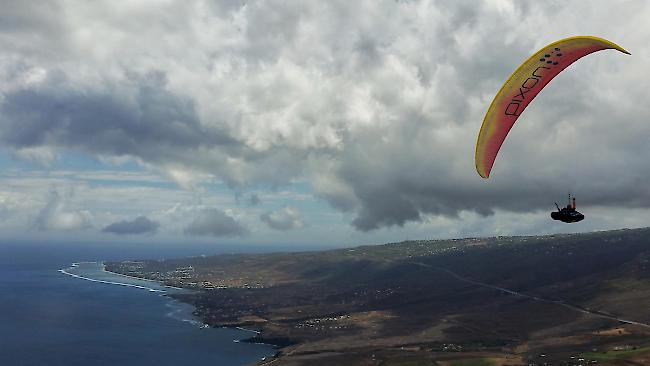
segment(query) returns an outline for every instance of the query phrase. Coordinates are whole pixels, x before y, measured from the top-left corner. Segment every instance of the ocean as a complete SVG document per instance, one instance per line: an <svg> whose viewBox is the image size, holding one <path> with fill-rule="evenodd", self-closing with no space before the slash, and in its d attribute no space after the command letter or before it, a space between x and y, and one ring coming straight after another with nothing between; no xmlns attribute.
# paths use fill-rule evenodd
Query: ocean
<svg viewBox="0 0 650 366"><path fill-rule="evenodd" d="M250 332L233 329L203 328L201 322L192 316L192 307L163 295L173 290L152 282L132 279L104 272L101 265L101 260L115 260L196 255L201 253L200 248L160 249L71 245L13 245L1 244L0 249L0 365L207 365L230 366L247 365L273 354L275 350L271 346L233 342L254 335Z"/></svg>

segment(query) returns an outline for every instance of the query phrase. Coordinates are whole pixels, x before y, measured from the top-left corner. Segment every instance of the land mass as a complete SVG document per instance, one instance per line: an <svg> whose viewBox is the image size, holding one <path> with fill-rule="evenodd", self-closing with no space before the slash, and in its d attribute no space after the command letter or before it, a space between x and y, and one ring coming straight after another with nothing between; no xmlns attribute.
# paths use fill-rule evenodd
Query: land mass
<svg viewBox="0 0 650 366"><path fill-rule="evenodd" d="M165 284L201 290L173 296L196 306L195 314L212 327L241 326L261 331L252 341L275 344L280 348L275 357L260 362L279 366L318 365L375 365L398 366L436 365L644 365L650 363L650 228L564 235L424 240L314 252L223 255L155 261L148 260L106 263L107 270L122 274L161 281Z"/></svg>

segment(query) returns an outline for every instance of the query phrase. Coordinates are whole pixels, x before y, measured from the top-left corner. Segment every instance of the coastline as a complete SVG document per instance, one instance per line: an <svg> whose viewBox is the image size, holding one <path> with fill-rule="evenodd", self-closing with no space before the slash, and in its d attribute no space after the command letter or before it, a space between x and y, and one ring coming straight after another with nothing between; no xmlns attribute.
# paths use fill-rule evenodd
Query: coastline
<svg viewBox="0 0 650 366"><path fill-rule="evenodd" d="M106 265L104 261L101 261L102 269L102 271L108 273L127 278L155 283L164 287L167 288L184 291L192 292L194 290L172 286L167 285L162 282L156 280L139 277L131 276L124 274L107 270ZM88 263L98 263L96 262L85 262ZM75 264L77 263L72 263Z"/></svg>
<svg viewBox="0 0 650 366"><path fill-rule="evenodd" d="M167 297L171 301L185 304L190 306L195 309L193 305L171 296L174 293L168 293L168 290L171 289L190 293L193 291L165 285L157 281L153 280L130 276L106 270L105 262L101 261L89 261L87 262L74 262L69 267L57 270L58 272L74 278L81 279L87 281L135 288L157 293L161 296ZM88 277L70 272L69 270L77 267L81 264L101 264L101 272L126 278L138 281L145 281L160 286L162 288L154 288L132 283L127 283ZM204 322L200 318L196 316L192 310L190 313L192 319L184 319L176 318L179 320L189 322L200 328L207 328L210 326Z"/></svg>
<svg viewBox="0 0 650 366"><path fill-rule="evenodd" d="M288 253L249 256L169 259L162 265L152 261L137 265L106 262L108 268L137 276L144 276L181 287L190 286L194 293L170 293L170 297L188 305L186 309L213 328L227 328L247 331L251 333L231 333L228 342L269 345L267 356L254 365L279 364L303 365L370 364L431 364L438 361L447 364L484 361L493 364L525 364L551 360L554 364L575 359L582 352L611 354L624 346L650 354L648 319L643 300L650 296L650 283L641 281L650 274L650 250L647 246L650 229L562 236L473 238L442 241L411 241L357 249L300 254ZM73 272L103 279L119 279L99 273L101 267L96 264ZM524 275L513 278L511 273L523 270ZM593 276L602 276L603 280L592 282ZM631 300L622 306L621 299ZM364 276L351 276L361 271Z"/></svg>
<svg viewBox="0 0 650 366"><path fill-rule="evenodd" d="M155 289L147 287L134 284L123 283L119 282L103 280L95 279L75 274L67 271L68 269L78 267L79 264L84 263L98 263L96 262L74 262L68 268L64 269L59 269L58 272L75 278L93 282L109 284L127 287L139 288L140 289L147 290L151 292L156 292L160 293L165 294L164 290Z"/></svg>
<svg viewBox="0 0 650 366"><path fill-rule="evenodd" d="M251 337L247 337L239 339L234 339L233 342L238 343L245 343L265 345L272 347L280 352L281 349L289 345L285 342L277 342L273 343L266 341L261 336L261 331L237 325L216 325L212 326L199 316L193 313L192 314L203 324L201 328L217 328L234 329L247 332L254 333L255 335ZM156 280L132 276L108 270L107 271L105 263L103 260L101 264L103 268L102 271L108 273L131 279L152 282L170 289L184 291L189 294L195 294L201 292L196 290L170 286ZM157 290L162 292L162 296L166 296L191 306L196 310L196 305L182 297L172 296L175 294L168 294L163 291ZM271 358L276 357L277 353L270 356ZM83 262L86 263L99 263L97 262ZM284 343L286 344L276 344L278 343ZM74 265L79 263L73 263ZM68 274L74 276L74 274Z"/></svg>
<svg viewBox="0 0 650 366"><path fill-rule="evenodd" d="M152 334L171 330L170 336L179 335L198 341L191 346L184 346L182 342L178 343L167 337L162 343L171 345L166 351L179 350L179 352L197 350L205 353L197 357L203 360L219 360L223 358L234 361L225 364L250 365L259 363L261 359L268 359L276 353L275 349L269 346L264 347L249 345L236 346L232 344L233 339L249 338L252 334L229 330L208 331L201 328L209 328L200 317L194 314L195 307L189 302L182 301L170 295L178 293L187 293L191 291L179 291L169 286L163 286L159 282L115 273L105 269L105 264L100 260L92 261L72 261L61 263L56 267L43 269L55 281L60 281L62 285L77 290L73 294L86 294L92 291L93 296L76 300L73 296L69 298L71 302L93 303L95 296L101 297L104 293L115 302L102 302L104 313L115 308L113 304L120 304L127 298L134 296L143 300L130 303L136 308L147 313L147 327L137 334L136 338L148 332ZM218 344L213 352L203 352L211 340L218 340ZM120 306L116 312L123 317L129 317ZM125 326L132 330L133 321ZM85 307L89 312L93 314L93 308ZM133 290L127 290L123 287L133 287ZM150 296L146 293L154 293L158 296ZM104 314L95 314L100 319ZM135 311L134 316L139 318L139 314ZM146 309L155 310L150 313ZM143 342L150 342L143 338ZM233 347L239 350L234 352ZM198 349L198 344L203 345ZM114 285L107 286L97 284Z"/></svg>
<svg viewBox="0 0 650 366"><path fill-rule="evenodd" d="M176 301L189 305L196 309L196 307L192 302L186 301L182 298L178 298L166 292L166 291L133 284L124 283L112 281L100 280L78 275L67 271L66 269L77 267L79 264L88 263L100 263L102 266L102 271L114 275L140 281L144 281L154 283L168 289L183 291L189 294L198 293L199 291L167 285L159 281L155 280L132 276L107 270L104 261L90 261L88 262L75 262L65 269L59 269L58 272L76 278L93 282L109 284L136 288L146 290L150 292L155 292L160 293L160 296L165 296ZM240 326L219 326L221 325L211 326L193 312L192 315L197 319L197 323L201 324L198 328L219 328L234 329L247 332L254 333L255 336L232 340L241 343L246 343L266 345L275 348L279 348L283 346L265 342L261 342L259 336L261 333L259 330L247 328Z"/></svg>

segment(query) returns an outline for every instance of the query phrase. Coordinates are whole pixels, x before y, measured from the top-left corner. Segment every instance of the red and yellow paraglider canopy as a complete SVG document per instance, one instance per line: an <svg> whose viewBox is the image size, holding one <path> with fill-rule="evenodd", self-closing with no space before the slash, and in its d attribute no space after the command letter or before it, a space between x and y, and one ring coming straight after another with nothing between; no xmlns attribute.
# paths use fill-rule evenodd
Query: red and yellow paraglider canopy
<svg viewBox="0 0 650 366"><path fill-rule="evenodd" d="M511 128L524 110L540 91L556 76L575 61L589 54L606 49L614 49L624 53L629 54L626 50L610 41L601 38L589 36L578 36L560 40L546 46L535 53L517 68L503 85L494 98L483 121L477 140L475 161L478 174L484 178L488 178L499 150Z"/></svg>

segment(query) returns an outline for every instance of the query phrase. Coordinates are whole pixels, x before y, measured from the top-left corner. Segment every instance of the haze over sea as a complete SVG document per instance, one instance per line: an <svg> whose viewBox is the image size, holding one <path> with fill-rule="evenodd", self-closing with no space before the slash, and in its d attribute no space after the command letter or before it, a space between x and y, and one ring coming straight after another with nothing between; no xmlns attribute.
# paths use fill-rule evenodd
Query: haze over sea
<svg viewBox="0 0 650 366"><path fill-rule="evenodd" d="M275 352L270 346L233 342L233 340L251 337L251 332L228 329L203 329L191 315L191 307L146 289L82 280L58 271L70 267L74 262L186 256L212 252L200 247L166 248L81 245L30 245L0 244L0 365L202 365L206 364L234 366L248 364ZM129 279L102 273L98 264L83 264L72 271L82 271L85 276L124 282L134 282ZM222 251L231 252L231 248Z"/></svg>

